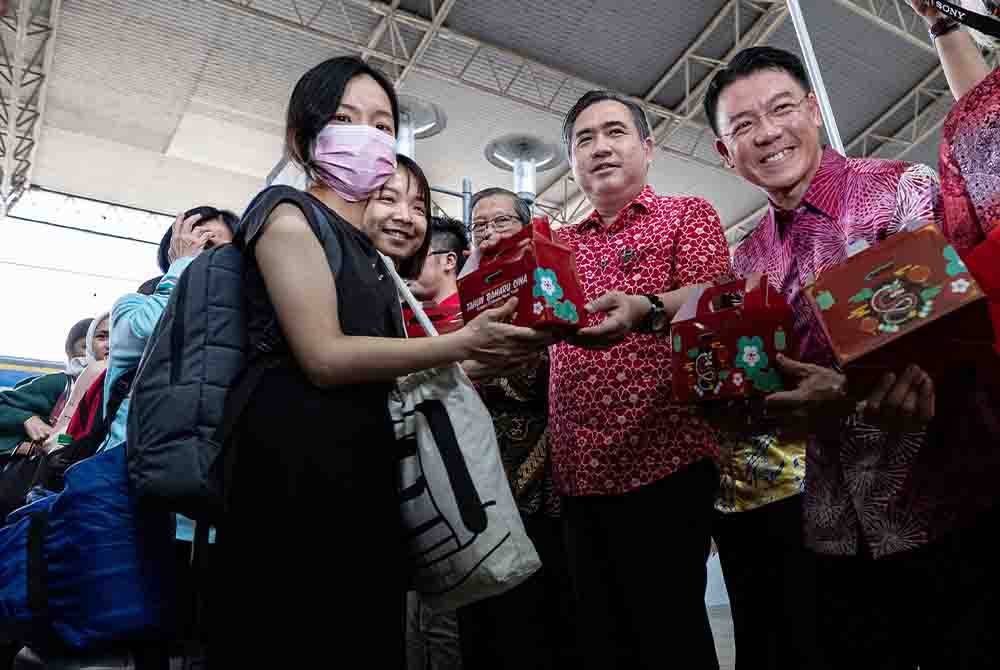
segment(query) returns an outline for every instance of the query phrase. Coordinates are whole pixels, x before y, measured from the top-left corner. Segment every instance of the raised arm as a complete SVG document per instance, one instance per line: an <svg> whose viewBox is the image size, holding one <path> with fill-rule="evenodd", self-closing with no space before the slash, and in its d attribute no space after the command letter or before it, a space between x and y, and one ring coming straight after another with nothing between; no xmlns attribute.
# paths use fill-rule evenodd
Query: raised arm
<svg viewBox="0 0 1000 670"><path fill-rule="evenodd" d="M990 70L979 48L966 30L957 29L938 37L934 40L947 81L956 100L973 88L989 74ZM942 17L939 13L927 0L906 0L910 5L927 23L929 28Z"/></svg>

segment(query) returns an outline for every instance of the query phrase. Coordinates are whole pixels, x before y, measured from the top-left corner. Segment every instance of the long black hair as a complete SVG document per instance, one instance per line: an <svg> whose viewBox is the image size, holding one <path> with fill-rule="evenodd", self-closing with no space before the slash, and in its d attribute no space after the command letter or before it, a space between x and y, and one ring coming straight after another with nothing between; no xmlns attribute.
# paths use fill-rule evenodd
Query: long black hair
<svg viewBox="0 0 1000 670"><path fill-rule="evenodd" d="M397 97L392 84L383 73L355 56L331 58L312 68L299 79L293 91L287 108L286 123L285 151L288 158L299 166L312 181L316 181L317 175L312 159L312 147L318 135L331 121L340 105L348 82L355 77L362 74L370 76L383 88L389 98L395 129L399 128L399 111Z"/></svg>
<svg viewBox="0 0 1000 670"><path fill-rule="evenodd" d="M397 168L402 167L418 181L421 197L423 201L427 220L427 225L424 239L415 254L399 263L399 275L406 279L415 279L419 277L430 246L432 236L431 225L431 192L428 180L424 172L415 161L405 155L397 154Z"/></svg>

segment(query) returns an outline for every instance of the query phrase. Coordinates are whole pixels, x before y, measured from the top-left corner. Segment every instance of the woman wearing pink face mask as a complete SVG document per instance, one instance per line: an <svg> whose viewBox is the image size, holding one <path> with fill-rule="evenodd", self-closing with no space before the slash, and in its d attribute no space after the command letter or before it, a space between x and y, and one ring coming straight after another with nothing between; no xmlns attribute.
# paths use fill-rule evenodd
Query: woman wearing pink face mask
<svg viewBox="0 0 1000 670"><path fill-rule="evenodd" d="M218 655L211 660L220 667L321 667L348 664L363 639L365 667L401 668L404 657L403 626L407 575L396 485L397 450L386 397L398 375L468 359L489 363L526 357L548 343L547 336L503 323L513 312L514 304L484 314L459 331L435 338L405 339L396 288L377 251L390 257L403 277L417 277L428 246L426 232L430 190L419 167L394 153L399 108L391 84L376 70L356 58L335 58L316 66L299 80L288 103L286 152L312 182L306 193L287 186L266 188L247 209L240 231L246 260L245 280L251 365L265 369L238 423L230 515L220 533L222 593L220 597ZM368 205L386 210L365 224Z"/></svg>

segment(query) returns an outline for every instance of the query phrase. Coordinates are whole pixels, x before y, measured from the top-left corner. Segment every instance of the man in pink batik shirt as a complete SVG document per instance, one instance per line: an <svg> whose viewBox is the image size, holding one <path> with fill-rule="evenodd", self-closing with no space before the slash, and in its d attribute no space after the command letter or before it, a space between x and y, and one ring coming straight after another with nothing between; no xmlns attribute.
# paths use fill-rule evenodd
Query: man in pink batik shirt
<svg viewBox="0 0 1000 670"><path fill-rule="evenodd" d="M993 498L976 474L997 450L970 440L939 438L947 416L938 416L953 389L939 389L925 372L903 360L866 399L849 396L845 378L834 367L831 349L801 290L822 272L846 260L851 247L862 242L874 246L910 221L934 219L940 197L936 176L929 167L895 161L848 158L820 145L821 114L801 64L794 54L761 46L741 52L711 83L705 107L719 139L716 146L726 165L769 194L770 210L734 253L734 269L741 274L763 272L792 305L802 361L778 360L797 388L768 397L769 412L802 414L810 418L803 514L805 543L817 556L817 609L818 651L832 667L923 668L998 667L997 645L987 620L988 602L998 594L992 566L995 514L983 514Z"/></svg>

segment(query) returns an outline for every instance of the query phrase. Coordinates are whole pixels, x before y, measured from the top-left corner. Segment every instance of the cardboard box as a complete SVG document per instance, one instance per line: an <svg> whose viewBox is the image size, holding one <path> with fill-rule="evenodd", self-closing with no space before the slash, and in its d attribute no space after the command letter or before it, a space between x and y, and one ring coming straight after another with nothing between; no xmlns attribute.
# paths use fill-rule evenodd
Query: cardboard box
<svg viewBox="0 0 1000 670"><path fill-rule="evenodd" d="M547 219L536 219L530 226L526 226L515 235L500 242L498 246L486 253L470 259L458 280L458 285L464 318L467 323L485 310L501 306L512 296L520 298L513 324L541 329L575 330L587 326L586 302L571 249L554 238Z"/></svg>
<svg viewBox="0 0 1000 670"><path fill-rule="evenodd" d="M985 296L957 252L933 224L921 223L909 226L884 241L853 256L845 262L822 273L815 283L806 288L806 295L830 343L838 363L845 371L855 393L867 391L887 371L900 373L911 363L917 364L934 378L941 378L957 365L975 362L990 354L994 337Z"/></svg>
<svg viewBox="0 0 1000 670"><path fill-rule="evenodd" d="M697 402L758 397L786 388L775 363L778 352L794 357L796 352L792 337L793 317L792 312L780 292L770 287L765 275L756 289L747 292L745 280L701 289L695 292L678 312L671 325L672 346L673 396L677 402Z"/></svg>

